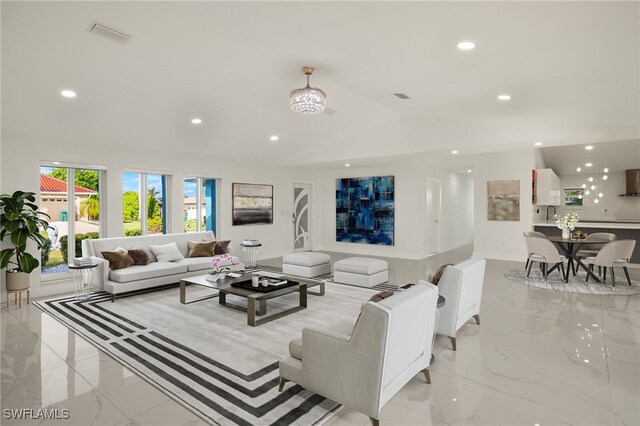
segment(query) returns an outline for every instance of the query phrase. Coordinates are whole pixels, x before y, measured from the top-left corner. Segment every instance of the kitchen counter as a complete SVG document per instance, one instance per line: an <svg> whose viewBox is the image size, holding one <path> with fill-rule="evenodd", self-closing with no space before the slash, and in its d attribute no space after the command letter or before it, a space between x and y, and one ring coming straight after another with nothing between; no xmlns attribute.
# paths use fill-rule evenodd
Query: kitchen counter
<svg viewBox="0 0 640 426"><path fill-rule="evenodd" d="M578 222L576 229L588 228L609 229L636 229L640 230L640 221L618 221L614 220L610 221L601 221L597 220L593 221L582 221L582 220ZM538 226L545 227L557 227L554 219L549 221L541 221L533 224L534 227Z"/></svg>

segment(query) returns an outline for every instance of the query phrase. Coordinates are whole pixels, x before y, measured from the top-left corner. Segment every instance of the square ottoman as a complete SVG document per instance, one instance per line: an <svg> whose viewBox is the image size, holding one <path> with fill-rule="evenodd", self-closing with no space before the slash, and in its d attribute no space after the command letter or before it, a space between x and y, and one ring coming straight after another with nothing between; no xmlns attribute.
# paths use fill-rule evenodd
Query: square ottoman
<svg viewBox="0 0 640 426"><path fill-rule="evenodd" d="M386 261L375 259L359 257L353 257L335 262L334 267L334 282L354 285L364 287L370 287L388 281L388 265Z"/></svg>
<svg viewBox="0 0 640 426"><path fill-rule="evenodd" d="M288 254L283 257L283 273L286 274L310 278L331 273L331 257L327 254L315 252L297 252L295 253Z"/></svg>

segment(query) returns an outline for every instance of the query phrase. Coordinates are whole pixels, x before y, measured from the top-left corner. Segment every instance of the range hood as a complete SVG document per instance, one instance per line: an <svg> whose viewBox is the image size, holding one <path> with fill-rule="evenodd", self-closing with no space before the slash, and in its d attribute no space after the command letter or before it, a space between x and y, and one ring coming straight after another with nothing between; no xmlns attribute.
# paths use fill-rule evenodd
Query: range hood
<svg viewBox="0 0 640 426"><path fill-rule="evenodd" d="M626 194L620 194L620 196L631 197L636 197L640 196L640 169L629 169L625 171L626 177Z"/></svg>

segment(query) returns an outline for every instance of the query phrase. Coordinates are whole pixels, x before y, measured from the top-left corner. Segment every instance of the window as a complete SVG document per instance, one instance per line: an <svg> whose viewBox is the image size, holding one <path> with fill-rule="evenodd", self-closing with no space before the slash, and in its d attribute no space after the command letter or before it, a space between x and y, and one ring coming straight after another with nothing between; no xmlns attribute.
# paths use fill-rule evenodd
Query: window
<svg viewBox="0 0 640 426"><path fill-rule="evenodd" d="M105 170L91 168L43 165L40 169L40 210L48 214L50 227L43 235L47 237L47 244L41 252L41 259L43 279L53 279L63 277L68 271L67 264L75 258L81 256L81 240L88 238L98 238L103 236L104 211L100 201Z"/></svg>
<svg viewBox="0 0 640 426"><path fill-rule="evenodd" d="M216 232L217 206L217 180L212 178L192 177L185 177L184 182L184 231L187 232L211 231Z"/></svg>
<svg viewBox="0 0 640 426"><path fill-rule="evenodd" d="M167 199L168 175L148 173L126 172L123 175L123 214L124 236L132 236L167 233Z"/></svg>

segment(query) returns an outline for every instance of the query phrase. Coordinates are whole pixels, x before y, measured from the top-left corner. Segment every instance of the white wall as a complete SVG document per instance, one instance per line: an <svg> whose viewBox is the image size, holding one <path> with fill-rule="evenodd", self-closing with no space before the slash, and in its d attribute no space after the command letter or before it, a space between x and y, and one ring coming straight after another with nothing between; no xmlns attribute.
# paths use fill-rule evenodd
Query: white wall
<svg viewBox="0 0 640 426"><path fill-rule="evenodd" d="M319 217L319 239L315 249L374 256L380 256L413 259L420 259L426 257L426 188L427 177L441 178L442 207L440 252L473 242L473 180L471 175L447 172L433 167L411 163L404 163L384 166L365 168L353 168L338 170L327 170L322 172L319 185L317 212ZM350 177L382 176L395 175L395 246L387 246L337 242L335 231L336 216L335 203L336 179Z"/></svg>
<svg viewBox="0 0 640 426"><path fill-rule="evenodd" d="M592 191L592 195L586 196L584 209L578 209L574 211L584 220L640 219L640 198L636 197L621 197L618 195L626 192L626 181L624 172L608 173L608 180L594 183L599 187ZM584 176L578 175L566 175L559 176L561 188L574 188L579 187L584 183L590 184L584 180ZM603 196L598 204L593 203L594 198L593 195L594 192L602 192ZM567 213L572 209L562 208L562 215Z"/></svg>
<svg viewBox="0 0 640 426"><path fill-rule="evenodd" d="M198 175L221 178L222 189L218 199L222 206L220 227L217 238L232 240L231 251L240 254L239 242L244 238L259 239L263 244L258 258L278 257L291 251L292 243L291 207L293 200L291 187L294 180L313 181L316 175L312 172L283 168L275 168L268 165L246 164L216 157L214 143L211 148L211 153L193 153L185 146L184 155L179 157L163 155L160 146L157 152L138 152L134 144L125 152L112 150L107 146L95 146L58 141L33 141L3 135L1 150L2 161L1 165L2 193L10 193L18 189L39 194L39 169L41 161L62 161L88 165L95 164L107 167L104 203L106 203L106 237L123 236L122 211L122 174L124 170L134 169L172 173L169 220L170 232L183 232L183 179L185 175L191 176ZM265 183L274 185L274 224L268 225L231 226L232 199L231 182ZM32 272L32 290L35 296L71 290L69 282L41 284L40 269Z"/></svg>
<svg viewBox="0 0 640 426"><path fill-rule="evenodd" d="M526 256L523 236L523 232L532 230L531 171L535 166L535 160L534 149L492 153L476 156L474 164L475 186L474 255L479 257L508 260L524 261ZM520 220L507 222L499 221L488 221L487 216L487 182L494 180L520 180Z"/></svg>

